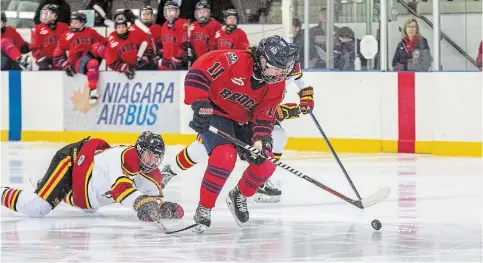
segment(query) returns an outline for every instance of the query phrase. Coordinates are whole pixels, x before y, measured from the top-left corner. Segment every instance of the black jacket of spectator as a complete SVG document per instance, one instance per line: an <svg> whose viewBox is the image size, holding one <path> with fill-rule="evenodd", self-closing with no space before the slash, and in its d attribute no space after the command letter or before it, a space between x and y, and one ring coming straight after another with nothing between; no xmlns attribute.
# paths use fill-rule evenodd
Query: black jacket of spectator
<svg viewBox="0 0 483 263"><path fill-rule="evenodd" d="M59 6L59 10L57 22L62 22L67 24L71 24L70 23L71 12L69 4L64 0L42 0L37 9L34 17L34 21L36 25L41 23L40 20L40 12L45 5L50 4L54 4Z"/></svg>
<svg viewBox="0 0 483 263"><path fill-rule="evenodd" d="M413 43L412 42L412 47L408 49L409 40L405 38L400 41L396 49L395 54L393 58L392 64L394 71L429 71L432 62L432 58L428 42L423 36L418 39Z"/></svg>
<svg viewBox="0 0 483 263"><path fill-rule="evenodd" d="M354 64L356 56L355 50L356 46L356 40L357 42L357 52L361 62L361 67L367 67L367 61L364 57L360 52L360 40L356 39L349 42L340 42L340 46L337 48L339 49L334 51L340 54L335 56L334 63L334 68L341 70L355 70Z"/></svg>
<svg viewBox="0 0 483 263"><path fill-rule="evenodd" d="M194 21L194 12L196 4L200 0L182 0L181 3L180 9L180 13L179 17L182 18L187 19L191 19L191 21ZM163 25L166 20L164 16L164 12L163 11L165 3L169 1L167 0L161 0L158 5L157 14L155 23L161 25Z"/></svg>

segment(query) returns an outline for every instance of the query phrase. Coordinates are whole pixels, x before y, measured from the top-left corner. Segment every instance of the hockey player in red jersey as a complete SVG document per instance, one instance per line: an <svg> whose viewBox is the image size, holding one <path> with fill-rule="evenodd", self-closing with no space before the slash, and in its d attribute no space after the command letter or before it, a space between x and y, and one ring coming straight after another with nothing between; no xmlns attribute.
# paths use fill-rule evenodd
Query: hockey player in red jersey
<svg viewBox="0 0 483 263"><path fill-rule="evenodd" d="M114 70L125 74L128 79L134 79L135 71L137 69L143 70L150 69L150 65L152 60L153 52L150 44L144 53L140 58L137 58L139 48L142 42L150 43L147 37L143 32L134 30L135 31L128 31L128 22L123 15L118 15L115 19L115 30L109 35L106 56L106 62L107 66Z"/></svg>
<svg viewBox="0 0 483 263"><path fill-rule="evenodd" d="M149 40L149 45L151 45L154 50L155 58L152 64L152 69L158 69L158 62L162 57L162 38L161 34L162 28L160 25L154 23L153 10L152 6L145 6L140 9L140 21L150 30L150 35L147 34L142 30L135 24L131 25L130 30L136 30L146 34Z"/></svg>
<svg viewBox="0 0 483 263"><path fill-rule="evenodd" d="M85 74L87 77L88 86L90 90L89 97L89 103L94 104L98 101L97 83L99 78L99 69L100 63L105 56L107 40L91 27L85 27L87 19L85 14L80 12L72 12L71 19L70 30L62 34L59 40L58 45L54 54L53 62L55 66L61 68L66 72L68 76L74 76L75 73Z"/></svg>
<svg viewBox="0 0 483 263"><path fill-rule="evenodd" d="M201 232L211 225L211 211L224 184L234 168L237 157L237 151L234 145L224 139L220 136L209 131L210 125L241 139L246 139L242 132L247 126L242 123L249 123L253 135L249 143L260 150L265 155L273 156L272 149L273 142L272 133L276 107L281 102L285 87L285 80L293 69L298 54L291 49L286 41L278 36L274 36L262 40L257 48L249 50L223 50L210 52L201 57L192 65L185 79L185 103L192 107L194 114L189 126L198 132L209 155L208 166L203 179L200 191L200 201L194 219L198 225L194 230ZM257 190L272 174L275 170L275 166L260 156L254 156L247 152L242 155L249 164L238 184L229 194L226 201L235 219L240 226L249 220L246 198L254 195Z"/></svg>
<svg viewBox="0 0 483 263"><path fill-rule="evenodd" d="M217 21L211 17L211 6L205 1L201 1L196 4L195 9L195 17L196 21L190 25L190 39L189 43L194 52L192 52L193 57L191 58L192 62L197 58L208 52L213 45L213 43L215 40L215 35L217 31L221 30L221 24Z"/></svg>
<svg viewBox="0 0 483 263"><path fill-rule="evenodd" d="M1 55L1 70L26 70L28 66L27 60L28 56L22 57L22 54L25 54L29 52L29 44L25 42L15 28L6 25L7 23L7 18L4 12L2 10L1 15L1 35L0 39Z"/></svg>
<svg viewBox="0 0 483 263"><path fill-rule="evenodd" d="M224 21L225 25L215 35L215 41L211 44L215 45L211 48L214 50L233 49L247 50L249 46L249 42L246 33L241 29L237 27L238 23L238 17L237 13L235 9L229 9L224 12Z"/></svg>
<svg viewBox="0 0 483 263"><path fill-rule="evenodd" d="M276 119L272 133L273 141L273 153L275 159L280 159L283 153L283 150L287 142L287 135L281 124L286 120L298 118L301 113L307 114L310 110L314 109L313 87L304 85L303 74L299 63L296 63L293 70L286 82L294 82L299 89L298 94L300 98L299 104L293 103L283 103L278 105L276 109ZM188 146L184 148L170 161L164 166L161 172L163 176L161 187L164 188L171 179L184 171L189 169L195 165L207 159L207 152L198 135L196 140ZM267 202L271 203L280 201L280 197L282 193L280 189L276 188L268 179L261 187L257 189L257 193L253 196L256 202ZM289 44L293 52L297 52L298 48L295 44ZM246 131L247 135L252 132Z"/></svg>
<svg viewBox="0 0 483 263"><path fill-rule="evenodd" d="M179 7L176 1L167 1L164 6L163 11L166 21L163 25L161 34L162 36L162 43L163 51L162 60L159 70L182 69L182 62L183 54L188 51L186 42L188 41L187 36L188 21L185 19L179 18Z"/></svg>
<svg viewBox="0 0 483 263"><path fill-rule="evenodd" d="M169 219L178 219L183 217L184 212L181 206L175 203L164 201L159 185L161 177L158 167L164 158L165 146L162 136L146 131L139 136L134 146L121 146L111 147L105 140L96 138L87 138L77 142L66 145L55 153L45 175L38 181L35 192L5 187L1 188L1 204L14 211L33 217L43 217L52 211L61 201L87 212L94 212L102 207L116 203L135 212L141 221L157 221L164 218Z"/></svg>
<svg viewBox="0 0 483 263"><path fill-rule="evenodd" d="M53 63L54 52L57 46L57 43L61 35L68 30L68 25L64 23L56 21L58 16L58 5L48 4L42 8L40 17L42 23L35 26L35 27L32 31L30 49L32 50L32 54L36 61L39 67L39 70L59 69Z"/></svg>

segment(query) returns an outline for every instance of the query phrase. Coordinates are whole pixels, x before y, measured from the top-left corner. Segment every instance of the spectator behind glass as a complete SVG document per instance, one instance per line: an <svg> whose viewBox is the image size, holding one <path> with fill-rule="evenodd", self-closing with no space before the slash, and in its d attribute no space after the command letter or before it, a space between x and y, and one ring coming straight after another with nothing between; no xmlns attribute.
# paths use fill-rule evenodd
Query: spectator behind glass
<svg viewBox="0 0 483 263"><path fill-rule="evenodd" d="M326 10L327 9L324 5L320 10L319 17L319 23L317 26L310 28L309 33L309 40L311 44L311 49L313 48L315 51L315 56L309 56L314 59L314 68L326 68L325 53L326 55L326 33L325 31L327 26L326 23L326 15L327 17ZM334 45L334 49L338 49L337 46L341 44L337 37L339 28L334 25L333 28Z"/></svg>
<svg viewBox="0 0 483 263"><path fill-rule="evenodd" d="M40 13L43 7L48 4L53 4L58 6L58 11L59 9L58 15L57 22L61 22L66 24L70 24L70 18L71 12L70 5L64 0L45 0L41 1L36 11L34 18L34 23L37 25L41 23L40 18Z"/></svg>
<svg viewBox="0 0 483 263"><path fill-rule="evenodd" d="M418 23L414 17L405 22L403 30L403 36L396 49L392 64L394 71L429 71L431 66L432 58L427 40L427 39L421 36Z"/></svg>
<svg viewBox="0 0 483 263"><path fill-rule="evenodd" d="M367 64L366 60L360 52L360 40L355 38L354 32L351 28L347 27L342 27L339 31L339 39L341 42L341 44L335 52L339 52L339 55L335 57L334 62L334 68L341 70L354 70L355 68L356 48L357 48L357 53L361 61L361 67L365 68Z"/></svg>
<svg viewBox="0 0 483 263"><path fill-rule="evenodd" d="M482 69L482 47L483 41L481 41L478 49L478 53L476 59L477 65L481 71Z"/></svg>

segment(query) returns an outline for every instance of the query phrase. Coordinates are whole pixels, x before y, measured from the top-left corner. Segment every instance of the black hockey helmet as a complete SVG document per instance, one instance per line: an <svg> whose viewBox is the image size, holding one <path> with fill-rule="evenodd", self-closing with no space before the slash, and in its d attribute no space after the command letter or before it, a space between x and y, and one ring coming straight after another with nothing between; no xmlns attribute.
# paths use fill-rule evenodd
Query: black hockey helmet
<svg viewBox="0 0 483 263"><path fill-rule="evenodd" d="M3 10L1 13L1 22L6 23L7 22L7 18L5 13Z"/></svg>
<svg viewBox="0 0 483 263"><path fill-rule="evenodd" d="M140 10L139 14L139 18L143 24L144 24L149 27L152 24L153 20L153 15L154 11L152 7L148 5L147 6L143 6ZM143 18L143 14L144 14L147 13L151 15L151 18L149 19L145 19Z"/></svg>
<svg viewBox="0 0 483 263"><path fill-rule="evenodd" d="M236 10L234 9L228 9L223 11L224 18L224 22L226 29L228 33L236 29L238 25L239 20L238 18L238 14ZM235 16L237 21L235 25L228 25L227 22L228 17L230 17L231 16Z"/></svg>
<svg viewBox="0 0 483 263"><path fill-rule="evenodd" d="M148 173L159 167L164 157L165 151L165 144L163 139L160 134L156 134L150 131L144 131L138 138L136 142L135 146L140 163L140 168L141 172Z"/></svg>
<svg viewBox="0 0 483 263"><path fill-rule="evenodd" d="M117 36L121 39L127 39L129 32L128 28L124 33L118 33L117 30L117 26L121 25L125 25L127 27L129 26L127 20L123 14L122 14L115 17L114 24L115 29Z"/></svg>
<svg viewBox="0 0 483 263"><path fill-rule="evenodd" d="M293 49L282 37L275 35L262 39L255 51L254 66L254 70L255 78L261 79L267 83L277 83L285 80L292 71L298 56L298 51Z"/></svg>
<svg viewBox="0 0 483 263"><path fill-rule="evenodd" d="M79 28L73 28L71 25L71 30L72 32L76 32L81 31L84 27L84 26L87 21L87 19L86 14L82 13L83 12L73 11L71 15L71 21L73 20L77 20L83 25Z"/></svg>
<svg viewBox="0 0 483 263"><path fill-rule="evenodd" d="M171 24L179 17L179 14L180 12L178 3L175 1L167 1L164 6L163 9L163 14L166 20ZM177 10L175 15L174 18L172 18L167 16L167 10L169 9L175 9ZM172 19L167 19L170 18Z"/></svg>
<svg viewBox="0 0 483 263"><path fill-rule="evenodd" d="M57 15L58 15L59 9L58 10L58 5L52 4L47 4L43 6L41 10L44 11L51 11L51 12L56 14Z"/></svg>
<svg viewBox="0 0 483 263"><path fill-rule="evenodd" d="M204 0L200 0L195 6L195 18L200 24L204 24L208 22L210 18L211 14L211 6ZM208 14L204 16L200 16L198 13L199 10L207 10L208 12Z"/></svg>
<svg viewBox="0 0 483 263"><path fill-rule="evenodd" d="M58 17L59 12L58 5L51 4L47 4L43 6L41 10L41 15L40 19L42 23L52 26L54 26ZM46 12L50 12L56 15L55 16L53 19L49 20L44 20L42 14Z"/></svg>

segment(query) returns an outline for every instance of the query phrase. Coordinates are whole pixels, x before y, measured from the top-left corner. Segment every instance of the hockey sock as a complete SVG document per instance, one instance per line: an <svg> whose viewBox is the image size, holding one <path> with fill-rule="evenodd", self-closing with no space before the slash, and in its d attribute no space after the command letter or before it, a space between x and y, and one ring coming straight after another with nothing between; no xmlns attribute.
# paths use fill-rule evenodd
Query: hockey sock
<svg viewBox="0 0 483 263"><path fill-rule="evenodd" d="M183 171L187 170L195 165L200 162L206 160L208 156L205 148L198 138L192 143L179 152L176 157L176 165L171 165L171 169L175 174L179 174Z"/></svg>
<svg viewBox="0 0 483 263"><path fill-rule="evenodd" d="M19 190L20 189L7 188L2 195L2 205L14 211L19 212L28 216L33 217L41 217L47 214L52 210L52 206L46 201L41 198L36 194L31 192Z"/></svg>
<svg viewBox="0 0 483 263"><path fill-rule="evenodd" d="M188 151L188 147L186 147L177 154L176 159L177 168L178 168L183 171L188 169L197 164L196 163L196 162L191 159L189 154ZM179 173L176 171L172 171L174 172L177 174Z"/></svg>
<svg viewBox="0 0 483 263"><path fill-rule="evenodd" d="M97 88L97 84L99 77L99 61L96 59L90 59L86 64L86 68L87 70L86 74L88 83L88 86L90 90L93 90Z"/></svg>
<svg viewBox="0 0 483 263"><path fill-rule="evenodd" d="M9 188L8 188L3 191L3 192L1 201L2 205L14 211L17 211L16 206L19 196L22 191L17 189Z"/></svg>
<svg viewBox="0 0 483 263"><path fill-rule="evenodd" d="M8 38L4 38L2 39L1 40L1 51L11 59L17 61L21 55L21 54L18 48L17 48L12 40Z"/></svg>
<svg viewBox="0 0 483 263"><path fill-rule="evenodd" d="M239 188L241 193L246 197L250 197L254 195L259 187L263 185L270 176L274 173L275 169L275 165L268 161L264 161L261 165L257 165L251 164L247 167L242 177L238 183Z"/></svg>
<svg viewBox="0 0 483 263"><path fill-rule="evenodd" d="M237 153L234 146L230 144L215 146L208 160L208 166L205 172L200 191L200 204L207 208L214 208L217 198L230 174L233 170L237 159Z"/></svg>

